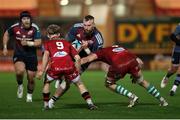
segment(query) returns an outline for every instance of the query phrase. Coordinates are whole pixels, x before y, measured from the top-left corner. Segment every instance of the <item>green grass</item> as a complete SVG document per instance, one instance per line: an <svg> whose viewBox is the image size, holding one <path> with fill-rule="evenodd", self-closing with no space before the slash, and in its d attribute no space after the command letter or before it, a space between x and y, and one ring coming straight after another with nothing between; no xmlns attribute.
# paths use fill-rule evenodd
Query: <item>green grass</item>
<svg viewBox="0 0 180 120"><path fill-rule="evenodd" d="M86 104L81 97L81 96L73 84L69 91L61 98L57 101L55 105L56 105L55 109L44 111L42 111L43 104L42 97L42 89L43 81L36 80L36 88L34 92L33 101L32 103L25 103L25 93L23 99L16 99L16 93L17 87L14 73L0 73L0 96L1 94L0 101L0 118L34 118L38 119L39 118L43 119L54 118L54 119L61 118L77 119L80 118L90 118L88 119L96 118L107 119L105 118L119 119L132 118L136 119L141 118L157 118L159 119L180 118L180 93L179 89L174 97L169 97L169 91L174 80L174 75L166 88L162 89L159 87L161 79L166 72L158 71L153 72L147 71L144 72L144 78L156 86L160 91L162 95L166 98L169 103L169 107L160 107L158 101L148 94L145 89L135 84L131 84L131 82L128 75L125 79L118 81L118 84L122 84L125 87L139 96L139 103L133 108L127 108L128 102L129 102L127 98L120 95L114 93L110 91L104 87L104 79L105 73L98 71L86 71L82 76L83 80L90 92L92 96L95 103L100 109L93 111L88 110ZM54 93L54 84L52 82L51 93ZM24 86L28 82L24 79Z"/></svg>

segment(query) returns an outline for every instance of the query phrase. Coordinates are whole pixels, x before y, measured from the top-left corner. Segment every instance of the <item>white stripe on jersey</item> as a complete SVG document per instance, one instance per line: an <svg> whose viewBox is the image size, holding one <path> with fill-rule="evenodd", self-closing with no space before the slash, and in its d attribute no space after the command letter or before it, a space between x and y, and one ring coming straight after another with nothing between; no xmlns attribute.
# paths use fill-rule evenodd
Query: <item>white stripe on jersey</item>
<svg viewBox="0 0 180 120"><path fill-rule="evenodd" d="M39 27L34 23L32 23L32 26L36 28L37 30L38 31L39 31Z"/></svg>
<svg viewBox="0 0 180 120"><path fill-rule="evenodd" d="M95 36L99 44L103 44L103 40L100 34L98 32Z"/></svg>
<svg viewBox="0 0 180 120"><path fill-rule="evenodd" d="M73 28L74 27L83 27L83 23L78 23L74 24Z"/></svg>
<svg viewBox="0 0 180 120"><path fill-rule="evenodd" d="M11 28L19 25L19 23L14 23L16 24L11 25Z"/></svg>

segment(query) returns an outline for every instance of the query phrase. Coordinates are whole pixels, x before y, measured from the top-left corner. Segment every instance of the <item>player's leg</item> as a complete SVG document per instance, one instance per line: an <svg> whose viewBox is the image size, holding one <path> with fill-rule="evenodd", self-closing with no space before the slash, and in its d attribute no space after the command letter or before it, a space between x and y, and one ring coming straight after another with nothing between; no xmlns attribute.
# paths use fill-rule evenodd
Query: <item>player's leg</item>
<svg viewBox="0 0 180 120"><path fill-rule="evenodd" d="M17 96L18 98L22 98L23 96L23 78L25 70L25 65L22 61L18 61L14 63L14 65L16 76L16 80L18 85Z"/></svg>
<svg viewBox="0 0 180 120"><path fill-rule="evenodd" d="M180 60L179 62L180 58L179 60L180 56L180 53L174 52L173 53L172 58L172 62L171 66L168 70L168 71L164 77L163 78L161 82L161 88L164 88L167 84L170 77L175 73L176 73L176 72L178 69L179 64Z"/></svg>
<svg viewBox="0 0 180 120"><path fill-rule="evenodd" d="M50 81L45 80L44 82L43 91L42 90L44 104L44 109L47 109L48 107L48 102L50 98Z"/></svg>
<svg viewBox="0 0 180 120"><path fill-rule="evenodd" d="M54 103L62 96L66 87L65 86L69 86L69 82L67 81L65 84L67 85L63 86L59 85L51 99L50 99L48 103L48 106L51 110L54 106Z"/></svg>
<svg viewBox="0 0 180 120"><path fill-rule="evenodd" d="M133 107L137 101L138 99L138 97L127 89L121 85L116 84L115 81L117 81L113 78L109 77L107 77L105 82L105 86L111 90L112 91L116 93L124 96L129 98L130 102L131 103L127 106L129 107Z"/></svg>
<svg viewBox="0 0 180 120"><path fill-rule="evenodd" d="M170 96L174 96L177 89L180 83L180 69L178 69L176 77L173 85L170 91Z"/></svg>
<svg viewBox="0 0 180 120"><path fill-rule="evenodd" d="M38 57L34 56L32 57L25 57L25 62L27 74L27 78L28 82L27 87L27 91L26 102L32 102L32 96L35 86L35 79L37 68L38 63L37 58Z"/></svg>
<svg viewBox="0 0 180 120"><path fill-rule="evenodd" d="M55 72L50 70L51 69L48 69L45 74L44 77L44 84L42 93L43 97L44 105L44 109L50 108L49 107L49 103L48 103L50 99L50 83L56 79L58 79L58 78L57 74L59 74Z"/></svg>
<svg viewBox="0 0 180 120"><path fill-rule="evenodd" d="M166 101L161 95L159 91L159 90L156 89L156 87L145 80L144 81L143 76L141 70L139 70L138 74L134 74L132 77L133 81L133 83L137 83L141 86L145 88L148 92L150 94L154 97L159 100L161 106L167 106L168 104Z"/></svg>
<svg viewBox="0 0 180 120"><path fill-rule="evenodd" d="M59 84L61 87L64 87L64 85L66 85L66 83L65 83L67 81L63 80L64 78L61 78L55 82L55 88L58 88ZM86 63L87 64L81 65L81 71L80 72L81 75L87 69L90 63ZM64 90L62 95L68 91L68 89L69 89L70 85L69 86L65 86L66 89ZM62 82L60 82L61 80ZM68 84L68 83L67 83Z"/></svg>
<svg viewBox="0 0 180 120"><path fill-rule="evenodd" d="M88 107L90 110L97 109L97 105L96 107L93 102L90 94L87 89L83 83L80 79L80 75L78 76L74 79L72 81L76 86L78 89L81 95L88 105Z"/></svg>
<svg viewBox="0 0 180 120"><path fill-rule="evenodd" d="M27 78L28 82L27 87L27 91L26 102L32 102L32 96L35 86L35 79L34 81L36 73L37 72L33 71L27 70Z"/></svg>

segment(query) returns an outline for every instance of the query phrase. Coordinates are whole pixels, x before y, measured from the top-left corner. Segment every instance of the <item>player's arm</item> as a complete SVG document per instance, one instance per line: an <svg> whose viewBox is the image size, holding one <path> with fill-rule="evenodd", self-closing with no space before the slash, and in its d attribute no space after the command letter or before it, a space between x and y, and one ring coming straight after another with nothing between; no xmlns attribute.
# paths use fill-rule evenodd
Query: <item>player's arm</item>
<svg viewBox="0 0 180 120"><path fill-rule="evenodd" d="M42 40L41 39L37 39L33 41L30 41L22 40L21 43L23 46L36 47L37 47L41 46L42 42Z"/></svg>
<svg viewBox="0 0 180 120"><path fill-rule="evenodd" d="M173 32L170 36L170 39L178 45L180 45L180 35L175 35Z"/></svg>
<svg viewBox="0 0 180 120"><path fill-rule="evenodd" d="M45 72L48 64L49 58L49 51L45 50L43 55L42 62L42 72Z"/></svg>
<svg viewBox="0 0 180 120"><path fill-rule="evenodd" d="M84 49L84 50L88 55L92 52L91 51L88 47L88 41L86 41L82 40L82 41L81 45L82 43L81 50Z"/></svg>
<svg viewBox="0 0 180 120"><path fill-rule="evenodd" d="M80 62L81 64L80 56L79 55L75 55L74 57L75 63L75 65L78 71L80 71L81 66Z"/></svg>
<svg viewBox="0 0 180 120"><path fill-rule="evenodd" d="M180 45L180 25L177 25L177 26L174 32L170 35L170 39L178 45Z"/></svg>
<svg viewBox="0 0 180 120"><path fill-rule="evenodd" d="M9 34L7 30L6 30L3 36L3 55L7 56L6 55L8 54L7 46L10 36L9 38Z"/></svg>
<svg viewBox="0 0 180 120"><path fill-rule="evenodd" d="M49 51L45 50L42 58L42 69L40 70L39 71L36 76L39 80L40 78L41 80L43 73L45 73L48 63L49 59Z"/></svg>
<svg viewBox="0 0 180 120"><path fill-rule="evenodd" d="M144 64L142 60L138 57L136 59L139 64L140 68L142 68Z"/></svg>
<svg viewBox="0 0 180 120"><path fill-rule="evenodd" d="M22 40L21 43L23 46L36 47L42 46L41 45L42 43L40 30L39 29L37 25L33 24L33 25L35 28L35 32L33 38L34 36L34 41L30 41Z"/></svg>
<svg viewBox="0 0 180 120"><path fill-rule="evenodd" d="M95 60L99 57L94 53L93 53L88 56L81 59L81 65Z"/></svg>
<svg viewBox="0 0 180 120"><path fill-rule="evenodd" d="M102 48L103 48L104 40L101 34L99 33L98 32L95 36L95 40L96 39L94 44L93 45L92 50L90 51L94 52Z"/></svg>
<svg viewBox="0 0 180 120"><path fill-rule="evenodd" d="M72 43L76 38L76 34L77 28L73 26L74 27L71 27L65 38L67 40Z"/></svg>

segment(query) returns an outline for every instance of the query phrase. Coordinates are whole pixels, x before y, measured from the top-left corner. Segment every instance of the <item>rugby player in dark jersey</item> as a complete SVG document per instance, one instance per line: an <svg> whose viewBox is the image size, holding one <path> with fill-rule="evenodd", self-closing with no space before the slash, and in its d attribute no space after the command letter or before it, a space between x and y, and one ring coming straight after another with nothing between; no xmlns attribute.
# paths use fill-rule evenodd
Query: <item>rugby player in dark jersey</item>
<svg viewBox="0 0 180 120"><path fill-rule="evenodd" d="M32 17L29 11L24 11L20 13L19 23L14 24L5 31L3 38L3 54L6 55L8 54L7 44L11 36L13 41L15 41L14 48L14 52L13 59L16 76L17 83L18 85L17 96L18 98L22 98L23 96L23 80L24 72L28 73L27 74L27 78L28 82L27 87L27 92L26 101L28 102L32 102L32 94L34 90L35 85L35 81L34 80L37 69L38 62L37 59L36 48L41 45L41 36L40 31L37 25L33 23L32 22Z"/></svg>
<svg viewBox="0 0 180 120"><path fill-rule="evenodd" d="M170 68L169 68L167 73L163 78L161 82L161 88L164 88L167 84L169 80L170 77L177 72L176 79L175 77L174 83L170 91L170 96L174 96L177 89L180 83L180 71L178 71L178 70L180 63L180 24L178 24L174 32L170 35L170 39L175 43L174 48L172 53L172 57L171 62L172 64Z"/></svg>

